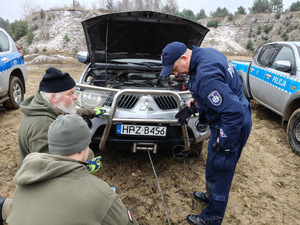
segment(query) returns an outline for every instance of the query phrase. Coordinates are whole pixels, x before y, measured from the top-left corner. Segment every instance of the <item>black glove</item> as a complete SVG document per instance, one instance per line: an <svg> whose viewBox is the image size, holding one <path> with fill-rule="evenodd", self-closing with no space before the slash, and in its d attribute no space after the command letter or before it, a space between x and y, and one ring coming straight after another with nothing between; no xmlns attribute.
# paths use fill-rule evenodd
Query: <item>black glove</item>
<svg viewBox="0 0 300 225"><path fill-rule="evenodd" d="M222 151L221 150L219 143L216 141L217 142L213 143L213 148L218 152Z"/></svg>
<svg viewBox="0 0 300 225"><path fill-rule="evenodd" d="M190 107L185 107L175 115L175 118L177 118L180 124L187 124L187 120L186 119L192 115L196 116L195 115L196 112L197 114L197 107L192 103Z"/></svg>

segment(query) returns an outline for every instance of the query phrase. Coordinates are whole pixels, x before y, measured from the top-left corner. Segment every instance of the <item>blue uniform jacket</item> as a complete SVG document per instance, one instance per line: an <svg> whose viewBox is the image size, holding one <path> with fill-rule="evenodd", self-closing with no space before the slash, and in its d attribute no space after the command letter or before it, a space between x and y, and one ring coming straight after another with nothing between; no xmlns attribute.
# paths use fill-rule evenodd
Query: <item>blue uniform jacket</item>
<svg viewBox="0 0 300 225"><path fill-rule="evenodd" d="M218 128L219 145L222 150L232 149L237 143L241 127L246 124L251 117L251 108L249 103L243 93L243 86L238 74L230 62L225 55L212 48L201 48L193 46L190 64L190 70L189 89L192 93L193 98L197 101L199 114L200 122L210 124L212 129L215 124Z"/></svg>

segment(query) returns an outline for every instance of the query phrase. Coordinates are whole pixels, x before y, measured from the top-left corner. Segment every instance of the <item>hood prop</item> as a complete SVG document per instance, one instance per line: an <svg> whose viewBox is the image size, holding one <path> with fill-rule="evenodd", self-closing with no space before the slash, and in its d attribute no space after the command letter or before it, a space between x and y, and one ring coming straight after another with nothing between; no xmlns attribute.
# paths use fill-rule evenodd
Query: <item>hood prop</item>
<svg viewBox="0 0 300 225"><path fill-rule="evenodd" d="M105 50L105 54L106 60L105 58L106 66L106 75L108 72L108 34L109 28L108 30L109 24L109 20L107 17L107 21L106 34L106 43Z"/></svg>

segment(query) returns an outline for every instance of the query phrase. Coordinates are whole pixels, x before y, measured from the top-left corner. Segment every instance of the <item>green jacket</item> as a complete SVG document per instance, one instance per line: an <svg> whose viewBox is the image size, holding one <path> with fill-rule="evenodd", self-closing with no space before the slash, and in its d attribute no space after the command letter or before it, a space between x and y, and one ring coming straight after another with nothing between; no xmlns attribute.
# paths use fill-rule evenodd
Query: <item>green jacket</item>
<svg viewBox="0 0 300 225"><path fill-rule="evenodd" d="M45 100L38 90L36 94L26 99L21 103L20 108L23 113L24 114L20 124L18 138L20 154L19 167L21 166L22 162L26 155L32 152L48 153L48 129L51 124L57 117L63 113L50 105L47 100ZM79 115L85 118L93 118L95 115L95 111L91 109L83 109L81 108L77 110Z"/></svg>
<svg viewBox="0 0 300 225"><path fill-rule="evenodd" d="M129 218L129 212L115 192L110 187L106 182L90 174L87 169L85 163L66 157L53 155L42 153L31 153L24 159L23 164L12 180L17 184L11 206L11 210L6 222L9 225L81 225L85 224L92 225L129 225L138 224L135 219L131 222Z"/></svg>

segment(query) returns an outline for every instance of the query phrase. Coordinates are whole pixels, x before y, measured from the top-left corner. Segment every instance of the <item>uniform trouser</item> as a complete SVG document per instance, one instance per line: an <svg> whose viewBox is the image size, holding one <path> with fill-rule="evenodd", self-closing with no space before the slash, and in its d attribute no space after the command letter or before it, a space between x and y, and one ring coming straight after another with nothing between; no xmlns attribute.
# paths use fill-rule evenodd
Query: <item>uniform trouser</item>
<svg viewBox="0 0 300 225"><path fill-rule="evenodd" d="M252 125L251 118L249 121L246 125L241 128L239 139L236 147L235 147L229 152L217 152L213 147L213 145L216 140L217 129L211 127L211 137L208 144L208 153L206 165L206 183L209 200L208 206L202 211L200 215L201 219L209 225L221 225L225 212L228 200L229 194L230 189L236 166L241 154L242 150L246 143L250 133Z"/></svg>

